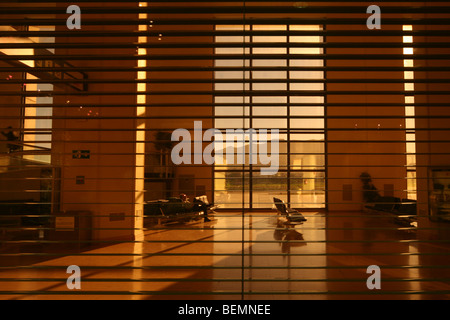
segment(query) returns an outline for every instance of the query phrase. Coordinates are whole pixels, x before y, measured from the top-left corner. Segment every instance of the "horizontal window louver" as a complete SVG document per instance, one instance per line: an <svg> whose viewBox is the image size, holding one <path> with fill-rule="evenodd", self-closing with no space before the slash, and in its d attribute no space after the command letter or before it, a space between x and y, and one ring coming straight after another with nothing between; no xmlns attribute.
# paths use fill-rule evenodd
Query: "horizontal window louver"
<svg viewBox="0 0 450 320"><path fill-rule="evenodd" d="M262 300L337 299L448 299L450 295L450 92L450 6L448 2L384 1L375 6L359 1L334 2L218 1L166 1L162 2L78 1L72 5L65 1L0 1L0 273L0 300L40 299Z"/></svg>

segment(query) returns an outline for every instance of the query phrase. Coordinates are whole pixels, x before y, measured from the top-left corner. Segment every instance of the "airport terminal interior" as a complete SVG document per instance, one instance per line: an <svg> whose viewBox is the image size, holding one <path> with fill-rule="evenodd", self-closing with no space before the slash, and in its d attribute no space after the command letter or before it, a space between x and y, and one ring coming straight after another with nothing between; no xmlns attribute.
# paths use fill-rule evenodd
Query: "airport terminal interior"
<svg viewBox="0 0 450 320"><path fill-rule="evenodd" d="M329 2L325 1L96 1L9 1L0 1L0 300L101 300L352 300L445 300L450 298L450 6L448 1Z"/></svg>

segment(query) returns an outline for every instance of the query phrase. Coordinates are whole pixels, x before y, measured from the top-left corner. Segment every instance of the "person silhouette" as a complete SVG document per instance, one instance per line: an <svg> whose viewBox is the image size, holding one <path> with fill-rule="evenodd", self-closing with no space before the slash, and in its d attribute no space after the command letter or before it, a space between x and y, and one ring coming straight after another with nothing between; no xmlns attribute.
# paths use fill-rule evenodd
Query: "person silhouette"
<svg viewBox="0 0 450 320"><path fill-rule="evenodd" d="M14 129L10 126L7 127L8 131L7 132L1 131L2 135L6 137L7 141L14 142L19 141L19 137L14 134L13 130ZM8 143L7 146L9 150L9 153L11 153L20 149L20 145L13 143Z"/></svg>
<svg viewBox="0 0 450 320"><path fill-rule="evenodd" d="M372 203L381 202L383 199L379 193L378 189L375 186L372 181L372 179L369 173L365 172L361 173L360 178L363 184L363 197L366 202Z"/></svg>
<svg viewBox="0 0 450 320"><path fill-rule="evenodd" d="M202 211L203 211L204 215L204 222L208 222L212 221L208 218L208 205L202 201L194 198L194 200L192 204L192 208L195 209ZM190 203L189 199L186 194L182 193L181 195L180 193L180 198L183 203Z"/></svg>

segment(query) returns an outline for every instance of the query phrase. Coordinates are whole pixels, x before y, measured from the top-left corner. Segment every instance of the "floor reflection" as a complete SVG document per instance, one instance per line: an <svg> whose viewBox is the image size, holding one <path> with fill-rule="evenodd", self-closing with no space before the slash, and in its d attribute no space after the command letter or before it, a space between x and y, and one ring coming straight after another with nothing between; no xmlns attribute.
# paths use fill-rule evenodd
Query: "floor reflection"
<svg viewBox="0 0 450 320"><path fill-rule="evenodd" d="M292 247L300 247L308 244L304 240L303 234L297 231L294 226L287 225L283 222L278 220L276 226L273 237L276 241L280 241L281 249L281 253L290 253Z"/></svg>
<svg viewBox="0 0 450 320"><path fill-rule="evenodd" d="M0 273L2 292L1 299L243 299L450 299L450 286L446 280L450 277L448 262L450 247L447 243L415 242L417 236L381 217L368 216L360 213L343 213L327 214L316 212L305 212L308 221L302 225L290 226L281 223L274 212L255 212L242 214L238 212L220 212L209 222L198 221L193 223L175 224L164 226L150 226L139 241L118 243L85 249L79 252L51 251L43 245L32 247L27 243L2 252ZM82 291L74 293L66 288L66 268L70 265L79 265L82 273ZM367 275L366 270L369 265L379 265L382 271L382 291L372 292L366 288Z"/></svg>

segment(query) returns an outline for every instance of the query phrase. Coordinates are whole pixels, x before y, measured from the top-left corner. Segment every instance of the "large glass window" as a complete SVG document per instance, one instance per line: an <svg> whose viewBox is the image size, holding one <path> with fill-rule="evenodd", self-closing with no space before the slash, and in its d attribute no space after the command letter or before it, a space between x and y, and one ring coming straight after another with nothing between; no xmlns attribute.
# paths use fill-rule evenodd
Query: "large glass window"
<svg viewBox="0 0 450 320"><path fill-rule="evenodd" d="M279 198L298 208L321 208L325 207L324 87L323 59L319 56L315 59L312 55L320 55L324 49L314 45L323 41L321 36L308 35L307 31L320 31L322 26L314 25L217 25L217 32L226 31L226 35L216 35L215 42L222 44L215 49L216 58L215 85L215 127L222 130L231 129L271 129L279 129L279 171L272 175L260 175L261 164L247 162L236 166L225 163L215 165L215 201L225 208L271 208L273 196ZM234 152L239 154L239 148L244 149L248 159L249 140L245 139L245 149L235 144ZM276 32L282 30L283 36Z"/></svg>
<svg viewBox="0 0 450 320"><path fill-rule="evenodd" d="M36 44L36 46L43 44L49 44L49 48L44 48L40 47L36 48L4 48L0 49L0 54L20 57L13 63L16 65L29 68L29 72L22 72L23 83L20 90L24 92L21 104L21 127L20 148L23 159L47 163L51 162L52 119L53 113L53 99L52 94L54 86L50 81L52 78L61 79L61 72L51 70L52 67L58 66L51 56L55 54L55 49L51 47L55 42L55 36L38 36L29 37L15 36L3 38L3 42L7 40L14 44ZM55 31L55 26L30 26L4 26L0 27L0 31L16 33L21 32L50 32ZM26 60L26 56L38 56L43 55L49 59L38 59ZM48 72L35 72L33 68L48 68ZM47 84L45 80L49 80Z"/></svg>
<svg viewBox="0 0 450 320"><path fill-rule="evenodd" d="M45 83L29 83L26 87L25 91L31 91L41 93L47 92L48 96L27 96L25 99L24 109L23 134L23 149L25 153L23 157L30 160L34 160L49 163L51 162L51 157L50 153L51 148L52 132L53 97L50 95L53 91L53 85ZM40 80L31 74L27 73L26 76L28 80Z"/></svg>

